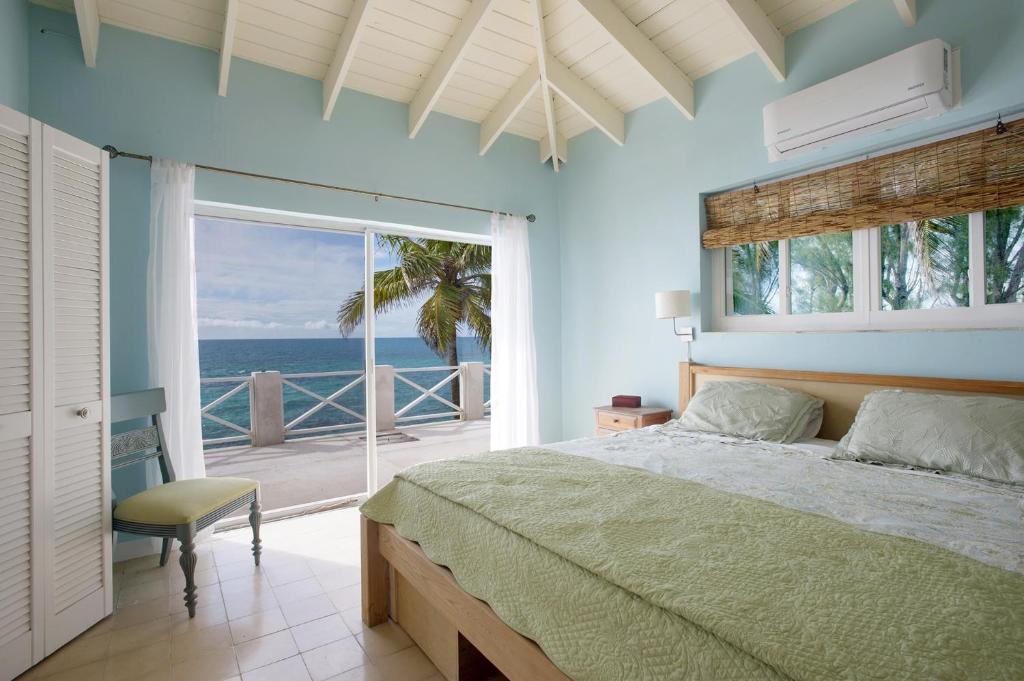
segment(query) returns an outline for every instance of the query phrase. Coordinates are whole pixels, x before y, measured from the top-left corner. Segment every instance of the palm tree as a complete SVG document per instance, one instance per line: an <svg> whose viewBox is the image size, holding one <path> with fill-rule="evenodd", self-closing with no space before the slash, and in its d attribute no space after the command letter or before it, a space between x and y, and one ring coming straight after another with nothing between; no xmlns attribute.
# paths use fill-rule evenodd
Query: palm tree
<svg viewBox="0 0 1024 681"><path fill-rule="evenodd" d="M449 366L457 366L459 362L457 343L458 331L467 329L475 335L482 348L489 349L491 342L490 302L491 298L491 248L486 246L457 242L386 235L377 235L377 245L391 255L399 263L394 268L374 272L374 308L377 315L413 303L427 295L419 309L417 320L417 331L422 340ZM339 307L337 321L341 335L347 337L364 319L364 288L349 295ZM457 378L451 382L451 401L458 405L460 401L460 388Z"/></svg>

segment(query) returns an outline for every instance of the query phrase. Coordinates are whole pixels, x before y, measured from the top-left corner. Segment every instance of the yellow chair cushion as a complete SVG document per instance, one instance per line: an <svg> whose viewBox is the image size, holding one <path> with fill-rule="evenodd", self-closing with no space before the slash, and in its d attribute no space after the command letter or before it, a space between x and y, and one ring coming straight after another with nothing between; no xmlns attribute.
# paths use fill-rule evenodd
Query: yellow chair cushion
<svg viewBox="0 0 1024 681"><path fill-rule="evenodd" d="M114 511L114 518L121 521L164 525L187 524L232 502L258 487L259 481L241 478L227 478L221 477L183 480L163 484L136 494L118 503Z"/></svg>

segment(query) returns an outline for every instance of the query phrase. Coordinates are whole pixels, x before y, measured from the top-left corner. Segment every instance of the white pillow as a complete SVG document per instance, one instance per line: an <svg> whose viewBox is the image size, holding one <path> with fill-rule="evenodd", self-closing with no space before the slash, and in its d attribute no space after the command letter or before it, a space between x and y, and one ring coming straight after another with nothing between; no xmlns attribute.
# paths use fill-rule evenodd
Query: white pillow
<svg viewBox="0 0 1024 681"><path fill-rule="evenodd" d="M815 434L820 426L823 401L801 392L767 384L745 381L712 381L704 385L689 402L685 411L678 420L680 427L687 430L719 433L763 441L790 443L802 437L818 420L818 428L814 428Z"/></svg>
<svg viewBox="0 0 1024 681"><path fill-rule="evenodd" d="M899 465L958 473L989 480L1024 485L1024 400L976 395L947 395L887 390L880 390L867 395L862 402L853 425L830 458Z"/></svg>

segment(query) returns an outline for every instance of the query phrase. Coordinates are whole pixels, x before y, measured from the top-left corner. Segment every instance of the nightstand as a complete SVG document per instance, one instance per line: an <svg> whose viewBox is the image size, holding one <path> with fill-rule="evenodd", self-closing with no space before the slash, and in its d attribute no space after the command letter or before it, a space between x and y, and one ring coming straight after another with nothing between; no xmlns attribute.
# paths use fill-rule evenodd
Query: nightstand
<svg viewBox="0 0 1024 681"><path fill-rule="evenodd" d="M631 430L664 423L672 418L672 410L658 407L643 407L635 408L603 406L595 408L596 424L596 436L604 436L627 430Z"/></svg>

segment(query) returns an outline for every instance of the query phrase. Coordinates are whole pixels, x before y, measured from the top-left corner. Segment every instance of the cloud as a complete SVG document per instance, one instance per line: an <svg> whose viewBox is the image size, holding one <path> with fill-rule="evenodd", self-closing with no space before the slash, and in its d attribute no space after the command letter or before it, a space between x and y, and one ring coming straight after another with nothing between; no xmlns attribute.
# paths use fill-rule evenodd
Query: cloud
<svg viewBox="0 0 1024 681"><path fill-rule="evenodd" d="M198 325L202 327L227 328L264 329L270 329L285 328L285 325L275 322L266 322L258 320L248 319L234 319L198 317Z"/></svg>
<svg viewBox="0 0 1024 681"><path fill-rule="evenodd" d="M364 244L362 235L228 221L196 218L196 237L197 313L203 320L224 320L202 325L201 338L339 338L338 330L333 320L340 304L349 296L362 288L364 281ZM376 317L377 337L415 336L417 312L422 301L415 302ZM394 266L393 260L384 253L377 253L373 265L377 270ZM357 328L352 335L361 336L363 330Z"/></svg>

